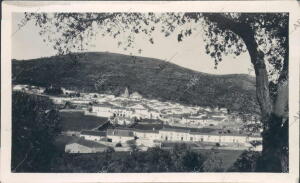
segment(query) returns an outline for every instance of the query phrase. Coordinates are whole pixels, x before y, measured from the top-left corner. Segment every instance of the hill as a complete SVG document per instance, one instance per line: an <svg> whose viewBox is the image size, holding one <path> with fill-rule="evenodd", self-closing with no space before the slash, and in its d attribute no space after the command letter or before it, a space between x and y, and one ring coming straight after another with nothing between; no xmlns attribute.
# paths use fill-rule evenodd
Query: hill
<svg viewBox="0 0 300 183"><path fill-rule="evenodd" d="M162 60L150 58L132 56L103 52L90 52L73 55L57 56L23 61L17 60L12 60L12 71L13 83L18 84L28 84L40 86L50 86L48 85L60 86L85 92L95 92L119 95L124 92L126 86L131 94L136 91L144 97L177 102L194 105L218 107L226 107L233 110L243 111L247 111L258 108L255 95L255 78L244 74L220 75L213 75L194 71Z"/></svg>

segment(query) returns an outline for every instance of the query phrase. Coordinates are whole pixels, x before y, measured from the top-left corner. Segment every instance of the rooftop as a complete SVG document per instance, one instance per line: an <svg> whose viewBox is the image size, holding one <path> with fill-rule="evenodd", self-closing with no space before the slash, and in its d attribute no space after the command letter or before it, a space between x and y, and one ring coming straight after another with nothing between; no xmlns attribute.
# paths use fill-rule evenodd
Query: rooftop
<svg viewBox="0 0 300 183"><path fill-rule="evenodd" d="M84 130L80 132L82 133L80 134L85 135L100 136L106 136L106 132L104 131L96 131L88 130Z"/></svg>
<svg viewBox="0 0 300 183"><path fill-rule="evenodd" d="M132 130L128 129L125 129L118 128L114 129L107 129L107 135L116 136L131 137L133 137L133 133Z"/></svg>
<svg viewBox="0 0 300 183"><path fill-rule="evenodd" d="M72 144L76 143L87 147L94 148L107 147L104 145L96 142L85 140L80 138L76 140L72 142L68 143L68 144Z"/></svg>
<svg viewBox="0 0 300 183"><path fill-rule="evenodd" d="M180 128L164 128L166 127L163 128L159 131L171 131L176 132L189 133L190 131L191 130Z"/></svg>
<svg viewBox="0 0 300 183"><path fill-rule="evenodd" d="M157 130L145 130L137 129L133 129L133 131L144 133L159 133L159 131Z"/></svg>

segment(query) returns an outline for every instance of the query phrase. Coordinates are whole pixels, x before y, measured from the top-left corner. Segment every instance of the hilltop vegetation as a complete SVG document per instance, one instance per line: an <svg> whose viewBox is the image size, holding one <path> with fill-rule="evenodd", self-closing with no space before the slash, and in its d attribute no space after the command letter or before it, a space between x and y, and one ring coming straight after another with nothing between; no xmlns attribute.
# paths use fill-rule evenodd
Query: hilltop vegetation
<svg viewBox="0 0 300 183"><path fill-rule="evenodd" d="M168 62L157 59L141 57L134 57L120 54L106 53L85 53L77 54L75 60L73 56L58 56L22 61L12 60L13 72L13 82L16 84L28 84L42 86L59 86L84 92L95 92L119 95L124 92L126 86L132 92L137 91L144 97L177 102L194 105L217 107L226 107L235 111L257 111L258 107L255 95L255 78L244 74L222 75L214 75L193 71Z"/></svg>

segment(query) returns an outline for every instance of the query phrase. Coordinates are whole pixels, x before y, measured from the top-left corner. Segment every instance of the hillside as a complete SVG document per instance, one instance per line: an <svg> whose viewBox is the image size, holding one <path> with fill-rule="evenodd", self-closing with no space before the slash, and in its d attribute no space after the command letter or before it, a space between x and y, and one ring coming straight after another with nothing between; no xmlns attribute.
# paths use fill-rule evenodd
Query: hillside
<svg viewBox="0 0 300 183"><path fill-rule="evenodd" d="M255 78L244 74L222 75L214 75L202 73L187 69L171 63L156 59L141 57L133 57L121 54L107 53L97 53L92 52L86 53L78 54L75 61L69 56L59 56L22 61L12 60L13 83L18 84L30 84L40 86L45 86L54 85L86 92L92 92L109 93L118 95L124 91L127 86L130 92L136 91L145 97L150 98L156 98L162 100L174 101L193 105L226 107L233 110L246 111L254 109L258 109L256 102L255 91Z"/></svg>

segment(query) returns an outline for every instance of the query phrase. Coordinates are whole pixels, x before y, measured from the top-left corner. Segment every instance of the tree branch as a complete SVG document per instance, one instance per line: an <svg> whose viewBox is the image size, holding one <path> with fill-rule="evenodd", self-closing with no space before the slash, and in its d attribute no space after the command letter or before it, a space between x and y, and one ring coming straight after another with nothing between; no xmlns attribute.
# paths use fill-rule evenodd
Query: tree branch
<svg viewBox="0 0 300 183"><path fill-rule="evenodd" d="M256 78L256 93L258 101L260 105L261 110L262 114L262 120L266 126L267 120L271 115L273 108L272 101L270 96L268 76L264 59L264 54L259 49L255 39L255 34L251 27L247 24L243 22L239 22L218 13L204 13L203 16L211 22L216 24L219 29L223 31L227 30L231 31L237 35L241 37L245 44L249 53L251 59L251 63L253 64L255 70Z"/></svg>

